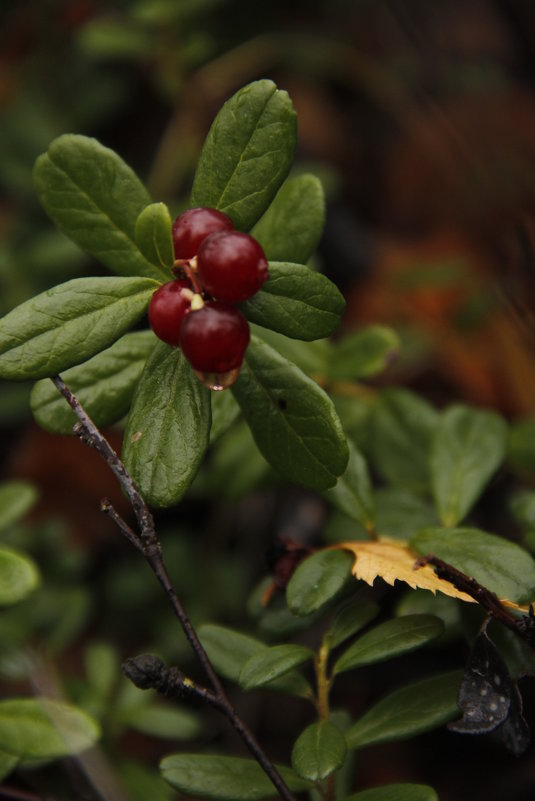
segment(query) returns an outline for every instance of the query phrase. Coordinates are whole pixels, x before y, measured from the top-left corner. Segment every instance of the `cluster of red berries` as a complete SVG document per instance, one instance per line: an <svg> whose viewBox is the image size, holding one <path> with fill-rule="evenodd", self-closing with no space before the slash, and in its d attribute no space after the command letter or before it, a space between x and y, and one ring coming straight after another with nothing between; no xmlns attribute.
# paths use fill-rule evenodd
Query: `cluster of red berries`
<svg viewBox="0 0 535 801"><path fill-rule="evenodd" d="M248 299L258 291L269 276L268 264L262 249L256 240L247 234L235 230L231 218L212 208L193 208L181 214L173 223L173 237L176 279L165 284L154 293L149 306L149 322L155 334L171 346L179 346L201 380L213 389L222 389L231 385L237 377L250 339L249 325L245 317L234 305Z"/></svg>

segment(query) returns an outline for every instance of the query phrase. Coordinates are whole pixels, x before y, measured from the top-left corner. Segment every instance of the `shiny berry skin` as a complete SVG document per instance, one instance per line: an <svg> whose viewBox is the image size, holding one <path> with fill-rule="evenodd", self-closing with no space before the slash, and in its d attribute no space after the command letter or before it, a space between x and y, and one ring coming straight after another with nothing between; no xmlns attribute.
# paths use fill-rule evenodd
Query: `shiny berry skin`
<svg viewBox="0 0 535 801"><path fill-rule="evenodd" d="M225 373L241 366L245 352L249 343L250 333L248 322L242 313L231 305L217 301L207 301L201 310L190 312L183 322L180 334L180 347L194 370L204 373Z"/></svg>
<svg viewBox="0 0 535 801"><path fill-rule="evenodd" d="M169 282L161 286L152 296L148 309L149 323L156 336L168 344L176 347L179 342L180 330L183 320L190 310L191 298L191 285L189 281L180 279ZM184 289L189 291L189 299L181 293Z"/></svg>
<svg viewBox="0 0 535 801"><path fill-rule="evenodd" d="M217 300L233 303L239 303L249 298L257 292L269 277L268 264L262 248L256 240L247 234L236 231L227 231L212 234L204 240L197 255L197 276L205 291Z"/></svg>
<svg viewBox="0 0 535 801"><path fill-rule="evenodd" d="M172 227L174 250L175 259L191 259L196 255L203 240L209 235L217 232L233 230L234 226L232 220L225 214L215 209L202 207L190 209L177 217Z"/></svg>

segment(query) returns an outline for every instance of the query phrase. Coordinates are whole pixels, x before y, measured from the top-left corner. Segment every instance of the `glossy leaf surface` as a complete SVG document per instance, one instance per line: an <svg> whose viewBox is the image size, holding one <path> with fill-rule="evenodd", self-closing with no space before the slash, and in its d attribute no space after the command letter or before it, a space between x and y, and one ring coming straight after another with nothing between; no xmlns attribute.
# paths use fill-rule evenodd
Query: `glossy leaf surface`
<svg viewBox="0 0 535 801"><path fill-rule="evenodd" d="M249 233L261 244L268 261L288 261L305 265L317 248L323 229L325 218L325 199L321 181L315 176L308 173L288 178L283 184L267 210Z"/></svg>
<svg viewBox="0 0 535 801"><path fill-rule="evenodd" d="M154 280L143 278L110 278L79 278L61 284L22 303L0 321L0 377L19 380L49 377L75 365L80 364L109 346L137 322L145 312L153 292L159 286Z"/></svg>
<svg viewBox="0 0 535 801"><path fill-rule="evenodd" d="M284 262L269 262L270 277L260 290L250 299L241 304L241 310L251 322L273 330L291 338L308 341L329 337L339 326L341 315L345 308L345 300L335 285L323 275L315 272L303 265Z"/></svg>
<svg viewBox="0 0 535 801"><path fill-rule="evenodd" d="M321 388L294 365L282 357L270 347L253 337L246 354L239 378L231 389L252 432L259 449L269 463L287 479L312 489L320 490L332 487L347 465L348 449L343 430L331 400Z"/></svg>
<svg viewBox="0 0 535 801"><path fill-rule="evenodd" d="M117 154L94 139L82 135L66 134L52 141L47 151L38 158L34 170L34 181L37 193L46 212L61 230L82 248L119 275L138 275L162 279L162 269L150 264L142 255L135 241L135 225L139 214L151 201L146 189L134 172Z"/></svg>
<svg viewBox="0 0 535 801"><path fill-rule="evenodd" d="M141 376L146 360L158 341L151 331L128 333L108 348L81 365L68 369L62 373L62 378L76 396L95 424L100 427L108 426L118 421L127 414L135 388ZM66 401L49 379L43 379L34 385L30 399L30 404L36 421L46 430L59 434L70 434L77 418Z"/></svg>
<svg viewBox="0 0 535 801"><path fill-rule="evenodd" d="M346 737L348 748L358 748L379 743L407 739L438 727L458 716L457 695L462 676L461 671L454 671L419 681L399 689L386 696L376 704L355 724L347 732Z"/></svg>
<svg viewBox="0 0 535 801"><path fill-rule="evenodd" d="M306 616L316 611L331 601L342 589L350 576L353 560L350 554L343 551L333 550L327 550L314 553L300 564L290 580L287 587L286 596L288 605L293 614L300 616Z"/></svg>
<svg viewBox="0 0 535 801"><path fill-rule="evenodd" d="M171 269L174 263L174 250L172 234L172 222L168 207L162 202L150 204L143 209L136 221L135 234L136 242L143 256L151 263L163 268ZM169 281L173 276L169 274Z"/></svg>
<svg viewBox="0 0 535 801"><path fill-rule="evenodd" d="M349 601L338 611L332 623L327 636L331 648L335 648L345 640L357 633L379 614L380 608L376 603L357 598Z"/></svg>
<svg viewBox="0 0 535 801"><path fill-rule="evenodd" d="M343 765L347 750L345 738L341 731L334 725L328 721L319 721L307 727L298 738L293 747L291 760L293 769L303 779L314 782L322 781Z"/></svg>
<svg viewBox="0 0 535 801"><path fill-rule="evenodd" d="M350 456L347 468L334 487L327 492L325 497L338 509L349 517L358 522L368 531L373 531L375 522L375 503L366 460L354 444L348 439Z"/></svg>
<svg viewBox="0 0 535 801"><path fill-rule="evenodd" d="M407 615L402 617L389 620L360 636L341 656L334 665L334 673L340 673L361 666L379 662L416 650L442 634L445 627L439 618L429 615Z"/></svg>
<svg viewBox="0 0 535 801"><path fill-rule="evenodd" d="M475 529L463 528L445 529L434 528L422 530L412 538L411 545L423 555L431 553L475 579L488 589L497 594L499 598L514 601L532 600L535 595L535 562L528 552L516 544L498 536Z"/></svg>
<svg viewBox="0 0 535 801"><path fill-rule="evenodd" d="M496 414L457 404L444 412L436 429L431 450L431 465L432 487L437 509L444 525L450 527L454 526L465 517L481 493L487 483L505 457L507 438L507 427L504 421Z"/></svg>
<svg viewBox="0 0 535 801"><path fill-rule="evenodd" d="M404 783L402 784L392 784L366 790L352 795L345 799L345 801L439 801L435 790L430 786Z"/></svg>
<svg viewBox="0 0 535 801"><path fill-rule="evenodd" d="M177 502L188 488L194 478L207 447L210 428L210 393L198 380L180 350L171 348L162 342L154 348L146 364L134 397L128 419L123 444L123 459L127 468L140 488L146 500L156 506L168 506Z"/></svg>
<svg viewBox="0 0 535 801"><path fill-rule="evenodd" d="M247 232L266 210L290 170L296 141L296 115L287 93L279 90L271 80L261 80L244 87L225 103L215 119L206 138L196 170L190 203L192 207L206 206L218 209L231 217L237 229Z"/></svg>
<svg viewBox="0 0 535 801"><path fill-rule="evenodd" d="M258 763L250 759L212 755L190 754L176 754L165 757L160 764L163 778L176 789L183 793L208 799L219 799L219 801L259 801L276 797L276 791L270 780ZM276 766L291 791L306 790L310 786L298 778L290 768Z"/></svg>
<svg viewBox="0 0 535 801"><path fill-rule="evenodd" d="M255 654L247 660L240 672L239 683L246 691L263 686L294 668L313 658L314 652L310 649L303 646L289 644L269 647L265 650Z"/></svg>

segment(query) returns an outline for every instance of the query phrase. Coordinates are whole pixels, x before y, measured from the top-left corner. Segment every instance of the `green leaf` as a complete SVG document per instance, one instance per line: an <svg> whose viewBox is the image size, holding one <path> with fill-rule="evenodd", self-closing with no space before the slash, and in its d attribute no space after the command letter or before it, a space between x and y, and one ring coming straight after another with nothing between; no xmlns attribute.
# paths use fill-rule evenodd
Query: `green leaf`
<svg viewBox="0 0 535 801"><path fill-rule="evenodd" d="M523 477L531 479L535 476L535 418L532 417L515 423L510 427L508 446L508 459L514 469Z"/></svg>
<svg viewBox="0 0 535 801"><path fill-rule="evenodd" d="M240 671L239 682L243 689L250 690L261 687L314 657L314 651L301 645L290 645L273 646L251 656Z"/></svg>
<svg viewBox="0 0 535 801"><path fill-rule="evenodd" d="M347 747L354 749L374 744L406 739L431 730L440 726L459 715L457 696L462 677L462 671L453 671L422 680L399 689L386 696L370 709L346 734Z"/></svg>
<svg viewBox="0 0 535 801"><path fill-rule="evenodd" d="M222 391L210 392L211 396L211 417L210 444L213 444L220 436L226 432L239 416L240 410L231 392Z"/></svg>
<svg viewBox="0 0 535 801"><path fill-rule="evenodd" d="M84 654L84 663L87 680L91 688L101 697L105 699L110 696L121 674L120 667L119 655L116 649L106 643L94 642L89 645Z"/></svg>
<svg viewBox="0 0 535 801"><path fill-rule="evenodd" d="M322 274L317 273L302 265L270 261L269 268L270 277L260 290L251 298L240 305L241 310L250 321L289 337L301 340L309 341L328 337L338 328L341 315L345 308L345 300L334 284Z"/></svg>
<svg viewBox="0 0 535 801"><path fill-rule="evenodd" d="M326 368L326 364L331 355L331 344L327 339L307 341L292 339L269 329L257 326L253 323L251 327L251 333L258 337L271 347L280 353L283 357L296 364L302 371L311 376L324 375Z"/></svg>
<svg viewBox="0 0 535 801"><path fill-rule="evenodd" d="M530 531L535 529L535 492L532 490L520 490L515 493L509 501L509 508L516 522L525 530Z"/></svg>
<svg viewBox="0 0 535 801"><path fill-rule="evenodd" d="M250 759L212 755L190 754L176 754L165 757L160 764L163 778L176 789L188 795L199 796L206 799L219 799L219 801L259 801L276 797L276 791L270 780L258 763ZM308 784L299 779L291 769L276 765L279 772L291 791L298 792L309 788Z"/></svg>
<svg viewBox="0 0 535 801"><path fill-rule="evenodd" d="M410 652L419 648L442 634L445 627L439 618L429 615L408 615L388 620L360 637L343 653L334 666L334 673L340 673L360 666L377 663Z"/></svg>
<svg viewBox="0 0 535 801"><path fill-rule="evenodd" d="M19 762L19 758L8 753L0 751L0 782L12 772Z"/></svg>
<svg viewBox="0 0 535 801"><path fill-rule="evenodd" d="M249 428L244 421L240 420L215 443L209 460L205 463L194 484L194 489L202 494L233 501L250 493L269 476L273 476L273 471L257 448ZM215 393L211 396L228 395L232 398L231 393L221 392Z"/></svg>
<svg viewBox="0 0 535 801"><path fill-rule="evenodd" d="M270 649L262 642L254 638L225 627L209 624L200 627L199 636L206 651L217 672L229 680L239 683L241 672L248 660L257 655L264 653ZM310 697L311 690L305 679L298 672L290 672L273 680L266 689L274 690L304 697Z"/></svg>
<svg viewBox="0 0 535 801"><path fill-rule="evenodd" d="M376 518L376 531L382 536L403 540L407 540L422 528L438 525L439 521L435 510L426 500L405 490L390 488L385 488L375 491L375 503L377 511Z"/></svg>
<svg viewBox="0 0 535 801"><path fill-rule="evenodd" d="M437 527L420 531L410 541L411 546L424 555L431 553L472 577L503 599L507 599L517 602L532 600L535 596L535 562L528 552L516 544L498 536L475 529L465 528L441 529Z"/></svg>
<svg viewBox="0 0 535 801"><path fill-rule="evenodd" d="M293 747L291 760L293 769L303 779L314 782L322 781L343 765L347 750L345 737L337 727L328 721L319 721L307 727L298 738Z"/></svg>
<svg viewBox="0 0 535 801"><path fill-rule="evenodd" d="M120 420L127 414L135 388L140 378L147 358L158 341L152 331L141 331L127 334L108 348L81 365L69 369L62 373L62 378L73 392L96 425L100 427L106 427ZM34 384L30 399L32 411L38 424L48 431L59 434L71 434L77 418L66 401L51 381L46 378Z"/></svg>
<svg viewBox="0 0 535 801"><path fill-rule="evenodd" d="M287 93L279 90L271 80L261 80L244 87L226 102L214 120L204 144L195 175L190 204L193 207L213 207L229 215L238 230L248 231L268 207L291 167L296 141L296 115Z"/></svg>
<svg viewBox="0 0 535 801"><path fill-rule="evenodd" d="M287 261L305 265L317 248L322 233L325 220L325 199L321 182L315 175L304 174L288 178L282 185L268 209L249 233L261 244L268 261Z"/></svg>
<svg viewBox="0 0 535 801"><path fill-rule="evenodd" d="M347 639L355 634L363 628L380 613L380 608L377 604L359 598L355 598L343 605L336 615L327 634L329 644L331 649L335 648Z"/></svg>
<svg viewBox="0 0 535 801"><path fill-rule="evenodd" d="M377 470L393 485L420 492L428 490L430 481L429 460L431 439L439 418L438 413L424 400L410 391L402 389L390 389L383 392L379 402L373 409L371 420L370 456Z"/></svg>
<svg viewBox="0 0 535 801"><path fill-rule="evenodd" d="M38 586L40 579L37 567L31 559L25 555L7 548L0 547L0 605L14 604L22 600Z"/></svg>
<svg viewBox="0 0 535 801"><path fill-rule="evenodd" d="M482 492L485 486L505 457L507 438L507 425L496 413L478 410L462 405L455 405L447 410L442 416L434 435L431 452L431 465L432 487L437 509L444 525L450 527L454 526L464 518Z"/></svg>
<svg viewBox="0 0 535 801"><path fill-rule="evenodd" d="M160 202L150 204L144 208L138 216L135 228L135 238L140 251L150 263L166 268L172 268L174 264L174 249L172 231L172 221L169 210L165 203ZM172 276L168 275L170 281Z"/></svg>
<svg viewBox="0 0 535 801"><path fill-rule="evenodd" d="M11 480L0 483L0 530L3 530L11 526L25 516L27 512L31 509L38 499L38 492L36 488L28 482L21 480Z"/></svg>
<svg viewBox="0 0 535 801"><path fill-rule="evenodd" d="M95 721L79 709L64 703L46 699L33 699L0 700L0 749L21 759L53 759L81 752L92 746L101 735Z"/></svg>
<svg viewBox="0 0 535 801"><path fill-rule="evenodd" d="M161 341L154 349L148 359L137 388L127 422L123 445L123 460L146 500L153 505L163 507L176 503L187 490L194 478L207 447L210 427L210 393L198 380L180 350L171 348Z"/></svg>
<svg viewBox="0 0 535 801"><path fill-rule="evenodd" d="M334 485L338 476L344 471L348 460L348 448L342 427L331 400L322 389L295 366L253 336L245 357L239 378L231 389L240 406L260 451L273 467L287 479L312 489L323 490Z"/></svg>
<svg viewBox="0 0 535 801"><path fill-rule="evenodd" d="M339 479L336 485L325 494L326 499L332 503L335 507L354 520L362 524L367 531L373 531L375 522L375 505L370 478L366 461L360 452L352 442L348 440L350 455L348 465L345 472Z"/></svg>
<svg viewBox="0 0 535 801"><path fill-rule="evenodd" d="M162 270L148 263L139 250L135 241L135 225L139 214L151 201L146 189L131 168L113 151L100 144L97 140L80 135L66 134L54 140L46 152L37 159L34 170L34 181L37 193L46 212L61 230L85 251L91 254L116 273L124 276L137 275L161 279L165 276Z"/></svg>
<svg viewBox="0 0 535 801"><path fill-rule="evenodd" d="M313 554L301 563L292 576L287 586L286 595L288 605L293 614L300 616L306 616L326 605L339 594L350 577L353 563L353 556L344 550L322 550Z"/></svg>
<svg viewBox="0 0 535 801"><path fill-rule="evenodd" d="M399 338L393 330L383 326L373 325L351 334L337 341L332 358L328 365L328 374L330 379L339 380L359 380L371 377L386 369L399 352L400 344Z"/></svg>
<svg viewBox="0 0 535 801"><path fill-rule="evenodd" d="M119 338L142 317L158 284L150 278L118 278L77 278L59 285L21 304L0 320L0 377L19 380L49 377L85 361L110 345Z"/></svg>
<svg viewBox="0 0 535 801"><path fill-rule="evenodd" d="M366 790L347 797L344 801L439 801L437 794L433 788L425 785L421 785L402 783L404 784L392 784Z"/></svg>
<svg viewBox="0 0 535 801"><path fill-rule="evenodd" d="M188 710L154 703L149 705L129 709L130 714L121 716L121 722L133 729L147 735L166 739L189 740L198 737L202 730L201 724L197 716Z"/></svg>

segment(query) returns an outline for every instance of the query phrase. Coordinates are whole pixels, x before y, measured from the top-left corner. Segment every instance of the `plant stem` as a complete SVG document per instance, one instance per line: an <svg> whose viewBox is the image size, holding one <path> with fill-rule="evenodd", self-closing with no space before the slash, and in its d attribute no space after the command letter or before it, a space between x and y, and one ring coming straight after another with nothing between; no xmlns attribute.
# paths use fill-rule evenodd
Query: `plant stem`
<svg viewBox="0 0 535 801"><path fill-rule="evenodd" d="M124 535L142 554L165 591L177 618L193 650L200 662L215 692L216 705L238 733L249 750L268 776L284 801L295 801L293 796L277 769L265 753L249 728L240 718L229 699L187 614L173 586L163 560L161 547L156 535L154 519L143 498L139 489L112 447L87 414L76 397L58 374L51 379L59 391L67 401L79 419L73 430L86 445L95 449L106 462L118 480L129 499L138 523L140 533L138 534L124 521L108 501L104 500L101 505L102 510L108 514Z"/></svg>
<svg viewBox="0 0 535 801"><path fill-rule="evenodd" d="M332 682L327 675L327 663L329 655L329 647L325 640L324 640L315 658L315 665L317 689L317 709L320 720L328 720L329 716L329 694Z"/></svg>

